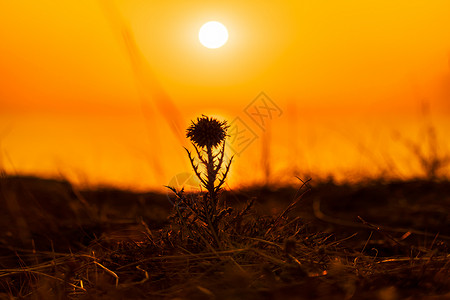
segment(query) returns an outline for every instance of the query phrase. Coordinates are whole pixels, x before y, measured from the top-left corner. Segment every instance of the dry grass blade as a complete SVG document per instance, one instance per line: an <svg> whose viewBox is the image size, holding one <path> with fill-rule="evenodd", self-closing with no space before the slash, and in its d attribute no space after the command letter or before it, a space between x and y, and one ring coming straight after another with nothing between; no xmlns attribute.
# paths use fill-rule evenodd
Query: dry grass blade
<svg viewBox="0 0 450 300"><path fill-rule="evenodd" d="M301 188L300 186L299 191L303 189L303 187L307 186L309 188L303 192L298 196L296 196L295 200L289 204L285 210L275 219L271 227L266 231L265 236L266 236L275 228L280 225L279 223L281 219L282 219L302 200L304 196L310 189L308 186L308 182L312 180L310 179L309 179L305 182L299 178L299 179L302 183Z"/></svg>
<svg viewBox="0 0 450 300"><path fill-rule="evenodd" d="M119 283L119 278L117 274L109 269L103 265L99 263L96 261L92 262L97 265L103 269L109 274L113 276L115 279L115 284L116 288L118 287Z"/></svg>

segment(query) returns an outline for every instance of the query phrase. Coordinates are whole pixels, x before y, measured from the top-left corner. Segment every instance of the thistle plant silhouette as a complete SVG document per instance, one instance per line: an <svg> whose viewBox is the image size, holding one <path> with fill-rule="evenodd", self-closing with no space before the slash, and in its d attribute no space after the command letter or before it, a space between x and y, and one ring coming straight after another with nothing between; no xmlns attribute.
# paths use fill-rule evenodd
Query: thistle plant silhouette
<svg viewBox="0 0 450 300"><path fill-rule="evenodd" d="M201 186L205 188L206 192L195 198L185 196L184 188L178 191L173 187L167 187L175 193L178 201L175 207L178 218L183 228L187 229L189 235L193 235L193 231L198 232L205 232L215 246L220 246L219 231L219 224L222 218L231 212L231 208L227 208L219 202L219 195L225 182L229 172L233 157L224 166L225 150L225 143L228 128L227 121L222 121L202 115L196 122L192 121L192 123L187 130L186 136L191 142L195 150L194 153L185 148L195 174L200 181Z"/></svg>

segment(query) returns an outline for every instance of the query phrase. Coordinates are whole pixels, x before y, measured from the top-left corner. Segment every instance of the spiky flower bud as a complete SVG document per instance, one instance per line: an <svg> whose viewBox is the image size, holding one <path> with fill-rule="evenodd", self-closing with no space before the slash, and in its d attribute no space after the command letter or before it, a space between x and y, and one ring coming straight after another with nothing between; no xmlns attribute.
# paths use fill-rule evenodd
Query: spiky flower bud
<svg viewBox="0 0 450 300"><path fill-rule="evenodd" d="M228 128L227 121L223 121L221 122L214 118L210 118L204 115L200 118L197 118L197 122L192 122L191 126L187 130L186 137L190 139L195 145L201 148L205 147L209 147L213 148L218 146L222 142L226 139L226 132Z"/></svg>

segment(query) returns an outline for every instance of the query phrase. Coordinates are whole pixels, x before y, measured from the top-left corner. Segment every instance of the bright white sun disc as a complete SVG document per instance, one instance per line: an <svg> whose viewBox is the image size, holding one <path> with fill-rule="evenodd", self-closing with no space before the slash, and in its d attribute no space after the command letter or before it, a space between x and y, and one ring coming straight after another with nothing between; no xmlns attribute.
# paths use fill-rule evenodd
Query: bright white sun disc
<svg viewBox="0 0 450 300"><path fill-rule="evenodd" d="M222 46L227 42L228 38L228 32L226 27L222 23L215 21L211 21L206 23L200 28L199 35L199 39L201 44L206 47L212 49L218 48Z"/></svg>

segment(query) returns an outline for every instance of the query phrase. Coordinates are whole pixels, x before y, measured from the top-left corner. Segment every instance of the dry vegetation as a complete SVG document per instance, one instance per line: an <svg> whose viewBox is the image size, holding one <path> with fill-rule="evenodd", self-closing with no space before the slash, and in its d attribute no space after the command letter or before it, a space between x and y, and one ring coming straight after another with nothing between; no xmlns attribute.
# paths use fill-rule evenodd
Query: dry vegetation
<svg viewBox="0 0 450 300"><path fill-rule="evenodd" d="M333 181L317 183L299 180L299 188L254 187L237 191L222 191L232 160L224 159L227 122L202 116L188 128L187 134L196 152L186 150L193 170L205 191L197 194L185 193L183 188L168 187L172 192L171 196L154 193L140 194L112 189L79 191L66 182L28 177L0 176L0 214L0 297L7 299L21 298L42 299L309 299L450 299L450 182L437 177L438 164L432 164L426 180L392 182L374 181L350 185L335 185ZM432 156L433 161L443 161L438 156Z"/></svg>
<svg viewBox="0 0 450 300"><path fill-rule="evenodd" d="M331 182L300 184L301 188L284 187L275 190L265 187L223 192L219 199L222 206L229 208L217 226L217 238L208 231L208 226L191 215L181 218L165 195L154 193L135 193L111 189L101 189L93 191L78 191L67 182L27 177L4 176L0 180L0 208L0 298L61 299L344 299L450 299L450 218L450 183L446 181L371 182L359 185L337 185ZM195 199L203 195L186 195Z"/></svg>

